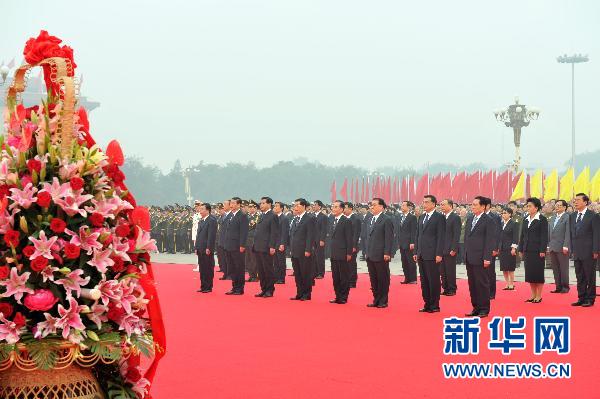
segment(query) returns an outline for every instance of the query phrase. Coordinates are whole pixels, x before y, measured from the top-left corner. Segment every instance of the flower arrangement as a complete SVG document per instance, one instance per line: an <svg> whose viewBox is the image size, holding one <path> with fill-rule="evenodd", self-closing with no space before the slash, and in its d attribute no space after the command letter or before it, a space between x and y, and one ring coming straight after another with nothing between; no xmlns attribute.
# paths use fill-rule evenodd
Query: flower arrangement
<svg viewBox="0 0 600 399"><path fill-rule="evenodd" d="M4 113L4 134L0 140L0 362L8 360L13 352L26 350L39 369L52 369L56 361L56 348L67 343L78 348L79 352L100 355L105 360L95 366L94 372L109 398L145 398L160 354L165 349L164 332L153 280L149 253L157 248L150 236L149 216L146 208L138 207L125 185L122 171L123 155L117 141L111 142L104 153L90 137L87 115L83 107L75 110L76 98L69 104L74 67L73 50L66 46L60 46L61 40L42 31L39 36L28 41L24 53L27 64L21 70L36 66L43 67L48 95L39 106L25 108L10 91ZM144 377L140 367L140 354L156 358ZM19 71L12 86L18 86Z"/></svg>

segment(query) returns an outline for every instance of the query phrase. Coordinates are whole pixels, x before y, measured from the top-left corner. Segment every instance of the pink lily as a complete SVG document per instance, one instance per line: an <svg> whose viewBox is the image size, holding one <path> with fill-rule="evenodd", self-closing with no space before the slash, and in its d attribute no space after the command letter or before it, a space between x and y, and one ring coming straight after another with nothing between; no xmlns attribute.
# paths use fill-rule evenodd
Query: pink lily
<svg viewBox="0 0 600 399"><path fill-rule="evenodd" d="M80 206L84 203L93 198L93 195L87 194L82 195L83 189L80 190L72 191L70 192L72 193L64 197L64 199L56 199L55 203L60 206L67 215L72 216L76 214L86 217L87 213L85 209L80 209Z"/></svg>
<svg viewBox="0 0 600 399"><path fill-rule="evenodd" d="M5 211L0 212L0 234L4 234L14 226L14 214L18 212L9 213L7 210L3 210Z"/></svg>
<svg viewBox="0 0 600 399"><path fill-rule="evenodd" d="M101 291L101 297L100 299L104 305L108 305L111 299L112 300L116 301L120 298L121 294L121 290L119 282L115 280L107 280L109 281L104 280L99 283L97 288Z"/></svg>
<svg viewBox="0 0 600 399"><path fill-rule="evenodd" d="M90 213L97 213L101 214L105 218L109 218L114 219L114 213L117 209L117 205L110 203L105 200L98 201L92 198L92 206L85 207L86 211Z"/></svg>
<svg viewBox="0 0 600 399"><path fill-rule="evenodd" d="M0 341L5 340L7 344L14 344L18 342L20 338L20 335L26 331L25 326L18 327L14 322L7 319L0 312Z"/></svg>
<svg viewBox="0 0 600 399"><path fill-rule="evenodd" d="M127 201L121 199L118 195L114 195L113 197L106 200L109 204L114 206L116 208L114 212L115 215L119 214L121 211L134 209L132 205Z"/></svg>
<svg viewBox="0 0 600 399"><path fill-rule="evenodd" d="M155 240L151 238L150 232L143 231L139 226L135 226L138 230L138 234L135 243L135 251L147 252L156 251L157 249Z"/></svg>
<svg viewBox="0 0 600 399"><path fill-rule="evenodd" d="M28 239L34 244L35 252L30 256L30 260L36 259L37 257L42 256L52 261L53 257L51 251L58 239L58 236L54 236L47 239L46 235L44 230L40 230L39 239L35 239L32 235Z"/></svg>
<svg viewBox="0 0 600 399"><path fill-rule="evenodd" d="M39 339L44 338L50 334L55 334L57 331L57 324L60 319L52 316L48 313L44 313L45 321L38 323L35 328L34 338Z"/></svg>
<svg viewBox="0 0 600 399"><path fill-rule="evenodd" d="M123 240L115 235L113 237L113 241L111 245L115 255L119 257L125 261L131 261L131 259L127 253L129 250L129 244L127 239L126 238L124 243Z"/></svg>
<svg viewBox="0 0 600 399"><path fill-rule="evenodd" d="M33 294L34 290L26 286L28 280L31 273L29 272L24 272L23 274L19 275L16 267L12 267L10 271L9 278L0 282L0 285L4 286L6 290L2 295L2 297L7 298L13 296L17 302L17 303L21 304L21 299L25 293Z"/></svg>
<svg viewBox="0 0 600 399"><path fill-rule="evenodd" d="M69 298L69 308L65 309L60 303L58 306L58 311L60 318L56 325L58 328L62 328L62 337L66 340L69 336L71 328L82 331L86 329L81 319L80 313L85 307L78 305L77 301L73 298Z"/></svg>
<svg viewBox="0 0 600 399"><path fill-rule="evenodd" d="M96 324L97 328L100 329L102 325L102 323L108 321L107 313L108 309L107 307L96 302L91 307L91 312L86 314L89 319Z"/></svg>
<svg viewBox="0 0 600 399"><path fill-rule="evenodd" d="M112 254L112 249L107 249L102 251L100 250L93 250L93 256L91 260L87 262L87 264L96 267L101 273L105 273L108 267L114 265L114 261L110 257Z"/></svg>
<svg viewBox="0 0 600 399"><path fill-rule="evenodd" d="M29 183L21 190L17 188L11 188L10 191L13 195L7 197L14 201L9 207L9 209L13 209L17 207L28 209L37 199L34 195L38 190L34 187L32 183Z"/></svg>
<svg viewBox="0 0 600 399"><path fill-rule="evenodd" d="M79 298L81 294L81 287L87 285L90 280L89 276L84 278L80 277L84 270L78 269L69 273L62 279L56 280L54 284L59 284L63 286L67 294L67 298L72 298L72 292L76 293Z"/></svg>
<svg viewBox="0 0 600 399"><path fill-rule="evenodd" d="M43 189L39 191L44 191L49 193L55 203L57 199L62 199L70 193L71 189L69 183L60 184L58 178L54 177L52 183L53 184L45 183L43 185Z"/></svg>
<svg viewBox="0 0 600 399"><path fill-rule="evenodd" d="M78 234L68 229L64 229L66 233L72 236L70 243L77 245L79 245L82 250L87 251L87 255L91 255L94 249L102 249L102 244L98 240L99 235L100 237L100 232L91 232L88 226L84 225L80 227Z"/></svg>
<svg viewBox="0 0 600 399"><path fill-rule="evenodd" d="M40 274L41 274L43 281L43 282L47 282L48 280L54 282L54 272L60 271L58 267L48 265L50 266L45 267Z"/></svg>

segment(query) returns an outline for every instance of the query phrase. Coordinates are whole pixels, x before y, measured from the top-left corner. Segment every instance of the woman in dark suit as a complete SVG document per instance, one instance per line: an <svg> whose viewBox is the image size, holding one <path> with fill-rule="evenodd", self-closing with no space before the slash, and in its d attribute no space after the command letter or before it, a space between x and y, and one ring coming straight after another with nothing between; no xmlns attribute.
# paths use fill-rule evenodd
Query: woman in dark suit
<svg viewBox="0 0 600 399"><path fill-rule="evenodd" d="M502 230L499 251L500 270L502 271L507 285L503 290L514 290L514 273L516 266L516 257L519 239L519 227L517 223L512 220L513 210L507 207L503 209L501 214L502 218Z"/></svg>
<svg viewBox="0 0 600 399"><path fill-rule="evenodd" d="M548 243L548 222L545 216L541 215L540 211L541 207L541 201L537 198L527 198L526 208L528 215L523 221L519 245L519 251L521 256L524 260L525 274L525 281L530 283L532 296L525 302L539 303L542 301L541 297L544 281L545 256Z"/></svg>

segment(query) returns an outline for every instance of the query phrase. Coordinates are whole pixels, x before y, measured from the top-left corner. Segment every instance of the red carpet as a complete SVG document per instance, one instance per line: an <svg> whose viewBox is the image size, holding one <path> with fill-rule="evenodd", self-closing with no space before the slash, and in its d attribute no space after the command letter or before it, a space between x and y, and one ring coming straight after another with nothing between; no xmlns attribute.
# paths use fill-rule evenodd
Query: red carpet
<svg viewBox="0 0 600 399"><path fill-rule="evenodd" d="M443 318L462 315L471 310L466 281L460 281L458 296L442 298L440 314L422 314L417 311L422 305L419 285L400 285L401 277L393 275L390 293L390 308L373 309L364 306L371 301L368 275L359 275L358 288L351 291L349 303L345 305L329 304L333 292L330 274L323 280L318 280L310 302L289 301L295 293L293 277L287 277L286 284L276 286L275 298L265 299L252 296L258 291L258 283L247 283L245 296L225 296L232 282L215 280L215 288L211 294L197 293L199 278L192 265L155 265L155 270L167 331L168 351L160 365L152 391L154 399L199 398L458 398L555 398L600 397L597 380L600 369L599 308L574 308L569 304L576 299L575 288L567 295L545 293L542 304L523 303L529 296L528 285L519 284L516 291L498 291L497 299L492 302L492 315L527 316L527 348L507 356L487 349L489 334L487 324L492 318L482 320L480 356L444 356L443 351ZM572 379L563 379L444 379L441 364L446 362L567 362L572 364ZM571 354L562 356L553 353L533 356L533 316L571 316ZM554 288L547 284L546 292Z"/></svg>

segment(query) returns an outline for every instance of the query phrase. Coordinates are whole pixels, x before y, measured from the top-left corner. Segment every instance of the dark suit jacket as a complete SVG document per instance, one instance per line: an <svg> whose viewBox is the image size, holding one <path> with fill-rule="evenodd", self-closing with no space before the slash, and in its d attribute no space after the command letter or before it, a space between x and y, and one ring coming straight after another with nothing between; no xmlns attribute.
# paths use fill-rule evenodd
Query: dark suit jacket
<svg viewBox="0 0 600 399"><path fill-rule="evenodd" d="M290 224L289 238L291 251L291 257L297 258L304 257L304 252L310 252L312 256L312 249L315 242L316 232L316 217L310 213L305 213L298 223L294 223L293 218Z"/></svg>
<svg viewBox="0 0 600 399"><path fill-rule="evenodd" d="M226 239L227 229L227 223L232 214L229 212L228 214L219 216L218 221L217 219L218 224L217 245L221 247L224 247Z"/></svg>
<svg viewBox="0 0 600 399"><path fill-rule="evenodd" d="M523 252L546 253L548 244L548 222L546 217L540 214L539 220L533 220L529 226L526 218L523 222L519 245L519 251Z"/></svg>
<svg viewBox="0 0 600 399"><path fill-rule="evenodd" d="M444 250L444 255L449 255L450 251L458 252L458 246L461 233L461 221L460 216L453 212L452 211L446 219L445 233Z"/></svg>
<svg viewBox="0 0 600 399"><path fill-rule="evenodd" d="M288 215L281 213L278 217L277 215L279 226L279 236L277 245L283 245L287 248L289 245L289 233L290 219Z"/></svg>
<svg viewBox="0 0 600 399"><path fill-rule="evenodd" d="M512 219L508 221L508 222L505 228L502 230L499 250L511 251L513 244L518 246L519 240L519 225Z"/></svg>
<svg viewBox="0 0 600 399"><path fill-rule="evenodd" d="M279 244L280 229L279 224L279 220L272 210L270 210L265 214L260 214L255 230L255 234L253 247L254 251L265 253L269 252L270 247L276 249Z"/></svg>
<svg viewBox="0 0 600 399"><path fill-rule="evenodd" d="M496 213L490 211L490 212L486 214L493 220L496 227L495 231L494 246L495 246L494 250L495 250L499 249L501 237L502 225L502 220L501 216Z"/></svg>
<svg viewBox="0 0 600 399"><path fill-rule="evenodd" d="M331 260L346 260L346 255L352 255L353 243L353 228L351 220L343 215L341 215L335 227L332 224L331 241Z"/></svg>
<svg viewBox="0 0 600 399"><path fill-rule="evenodd" d="M416 243L417 223L417 219L415 215L408 213L405 217L400 224L398 237L399 245L399 249L408 249L410 245Z"/></svg>
<svg viewBox="0 0 600 399"><path fill-rule="evenodd" d="M597 253L600 252L600 216L588 208L578 227L576 221L578 213L577 210L570 215L570 227L572 251L574 259L581 260L589 259L593 258L593 253Z"/></svg>
<svg viewBox="0 0 600 399"><path fill-rule="evenodd" d="M357 214L351 214L349 219L351 223L352 227L353 234L352 247L357 249L358 251L359 245L359 241L361 234L362 222L360 218Z"/></svg>
<svg viewBox="0 0 600 399"><path fill-rule="evenodd" d="M227 224L225 241L223 246L225 250L232 251L239 250L240 247L245 247L247 242L249 222L246 213L245 215L240 209L234 217L232 212L231 215L225 223Z"/></svg>
<svg viewBox="0 0 600 399"><path fill-rule="evenodd" d="M484 259L491 262L492 258L492 253L495 249L496 244L495 239L497 233L495 221L490 218L487 214L482 213L479 218L476 225L472 229L473 215L468 216L466 224L464 240L465 252L465 258L467 263L483 267Z"/></svg>
<svg viewBox="0 0 600 399"><path fill-rule="evenodd" d="M420 216L417 222L417 229L415 245L415 254L425 260L435 260L435 256L443 256L444 252L445 236L445 226L446 222L445 217L440 213L435 210L425 225L423 224L426 214L424 213Z"/></svg>
<svg viewBox="0 0 600 399"><path fill-rule="evenodd" d="M215 217L209 214L207 218L204 222L201 218L198 225L195 241L195 249L203 254L208 248L213 254L215 249L217 226L217 221Z"/></svg>
<svg viewBox="0 0 600 399"><path fill-rule="evenodd" d="M317 246L319 241L325 241L327 236L328 228L328 216L327 216L321 212L319 212L319 213L315 215L316 221L316 235L315 240L317 244Z"/></svg>
<svg viewBox="0 0 600 399"><path fill-rule="evenodd" d="M368 233L370 222L372 218L372 214L368 211L361 219L361 238L360 243L362 252L366 251L366 245Z"/></svg>
<svg viewBox="0 0 600 399"><path fill-rule="evenodd" d="M366 243L365 247L367 259L376 262L380 262L384 261L384 255L392 256L393 240L394 236L392 220L382 212L379 215L374 223L369 222L366 227Z"/></svg>

